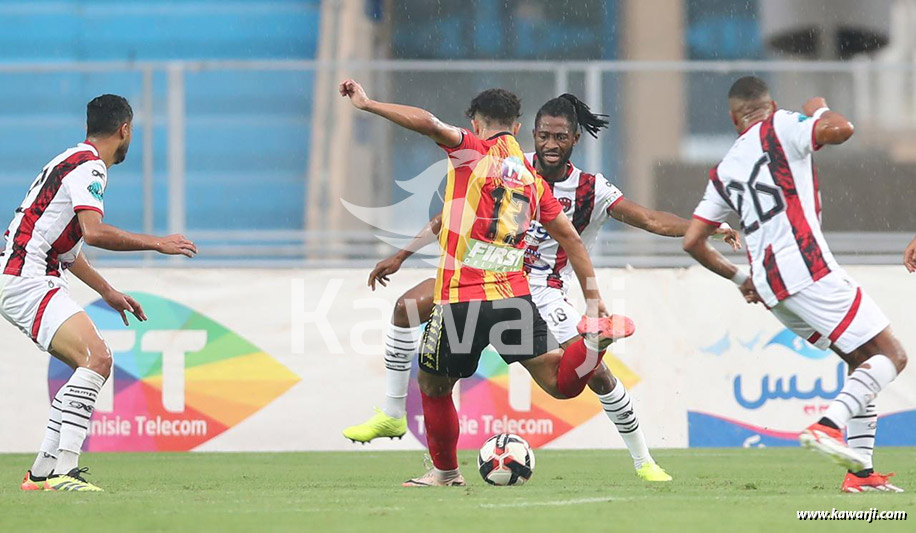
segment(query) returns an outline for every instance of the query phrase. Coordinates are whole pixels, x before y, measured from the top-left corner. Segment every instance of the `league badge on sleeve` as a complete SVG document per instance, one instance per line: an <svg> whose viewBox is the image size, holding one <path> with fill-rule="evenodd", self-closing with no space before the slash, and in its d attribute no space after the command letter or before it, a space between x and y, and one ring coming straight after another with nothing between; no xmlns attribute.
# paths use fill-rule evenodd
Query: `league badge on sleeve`
<svg viewBox="0 0 916 533"><path fill-rule="evenodd" d="M94 181L86 188L94 198L99 201L103 201L104 194L104 190L102 184Z"/></svg>

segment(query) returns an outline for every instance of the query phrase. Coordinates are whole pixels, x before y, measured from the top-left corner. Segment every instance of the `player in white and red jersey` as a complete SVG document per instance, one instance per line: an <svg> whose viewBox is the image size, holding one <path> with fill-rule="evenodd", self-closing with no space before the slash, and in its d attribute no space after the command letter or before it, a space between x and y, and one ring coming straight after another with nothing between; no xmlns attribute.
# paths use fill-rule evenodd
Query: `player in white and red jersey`
<svg viewBox="0 0 916 533"><path fill-rule="evenodd" d="M853 133L853 126L844 116L827 108L824 98L812 98L804 105L803 114L778 109L762 79L746 76L736 81L729 92L730 113L739 137L723 160L711 170L707 189L684 241L684 249L710 270L738 284L748 303L762 302L787 327L819 348L830 347L849 364L851 372L843 388L821 419L800 433L800 444L821 451L849 469L843 491L899 490L873 471L871 458L877 419L873 403L874 397L902 371L906 364L906 353L889 328L889 321L873 301L836 263L821 231L818 181L812 154L826 144L843 144ZM750 277L706 244L706 239L732 211L738 215L745 233L751 269ZM845 426L850 443L848 447L841 431Z"/></svg>
<svg viewBox="0 0 916 533"><path fill-rule="evenodd" d="M679 237L684 235L690 221L669 213L651 210L624 198L623 193L600 174L589 174L575 167L569 160L583 129L594 136L608 123L573 95L567 94L547 102L537 113L533 132L536 151L525 156L551 186L553 193L589 249L594 245L601 227L611 217L656 234ZM433 280L426 280L399 297L386 338L387 397L385 407L365 423L347 428L343 434L352 440L366 443L378 437L399 437L406 433L405 403L410 369L417 347L420 323L426 320L432 310ZM525 266L533 300L555 338L564 347L579 336L576 326L580 312L566 300L574 275L563 248L534 220L526 236L527 245ZM608 367L602 363L588 382L588 387L598 396L607 415L618 431L630 452L639 477L651 481L668 481L671 477L654 462L648 449L632 403L623 384L612 375ZM374 288L376 281L383 285L407 257L424 245L439 231L441 220L436 216L408 247L378 264L370 275L370 285ZM737 246L737 232L723 228L719 233Z"/></svg>
<svg viewBox="0 0 916 533"><path fill-rule="evenodd" d="M103 95L92 100L87 107L87 139L51 160L34 181L5 234L7 242L0 256L0 315L27 335L37 346L75 369L74 373L53 399L46 431L38 456L21 484L22 490L101 491L83 478L86 468L78 468L79 454L87 433L96 398L111 370L111 353L88 316L70 296L64 271L68 270L94 290L127 321L127 311L140 320L147 319L138 302L113 288L89 263L81 250L84 241L93 246L117 251L154 250L164 254L193 256L196 252L194 244L178 234L163 238L129 233L102 222L108 168L125 160L132 131L132 111L126 99L115 95Z"/></svg>
<svg viewBox="0 0 916 533"><path fill-rule="evenodd" d="M574 124L594 134L607 123L592 115L587 106L572 95L567 94L547 102L536 115L534 132L535 152L528 155L538 172L551 186L554 196L561 204L589 250L593 249L602 226L611 218L654 234L673 237L683 237L690 222L671 213L649 209L625 197L621 191L601 174L593 174L580 170L569 161L580 134ZM575 327L567 318L576 316L573 306L565 300L572 277L572 272L564 250L534 221L527 234L526 266L533 299L559 341L573 338ZM715 235L726 240L734 247L740 247L737 233L726 226L717 230ZM608 387L613 388L614 378L608 373ZM600 395L604 387L593 387L594 391Z"/></svg>

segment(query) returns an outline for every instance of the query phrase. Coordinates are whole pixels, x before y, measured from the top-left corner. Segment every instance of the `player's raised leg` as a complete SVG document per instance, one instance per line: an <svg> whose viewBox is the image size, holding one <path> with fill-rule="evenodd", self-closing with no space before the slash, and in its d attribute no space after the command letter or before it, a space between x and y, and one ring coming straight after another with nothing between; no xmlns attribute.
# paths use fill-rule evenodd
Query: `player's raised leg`
<svg viewBox="0 0 916 533"><path fill-rule="evenodd" d="M110 350L85 312L79 312L68 319L59 327L51 342L50 350L53 355L76 370L56 395L60 405L60 433L56 465L45 483L48 490L75 491L99 491L103 490L83 479L86 469L80 469L78 463L83 443L87 437L90 421L99 392L111 373L112 359Z"/></svg>
<svg viewBox="0 0 916 533"><path fill-rule="evenodd" d="M557 399L568 399L578 396L593 377L598 368L602 365L602 360L608 346L615 340L627 337L635 331L632 321L619 315L589 321L596 329L591 333L585 334L586 318L580 324L580 329L583 333L582 337L567 343L565 348L559 347L545 351L535 357L516 360L523 365L541 389ZM537 320L546 331L547 326L538 314ZM504 359L511 361L506 355L500 352Z"/></svg>
<svg viewBox="0 0 916 533"><path fill-rule="evenodd" d="M583 317L576 328L581 338L571 342L563 350L556 369L556 387L562 397L571 398L579 395L602 363L607 347L614 341L628 337L634 333L636 327L629 318L619 315L612 315L600 318Z"/></svg>
<svg viewBox="0 0 916 533"><path fill-rule="evenodd" d="M346 428L343 432L344 436L352 441L366 443L380 437L399 438L407 432L406 409L406 401L408 392L411 366L417 352L422 331L420 327L422 323L427 321L432 310L435 279L428 279L407 291L397 300L385 337L386 398L384 409L375 408L375 414L366 422Z"/></svg>

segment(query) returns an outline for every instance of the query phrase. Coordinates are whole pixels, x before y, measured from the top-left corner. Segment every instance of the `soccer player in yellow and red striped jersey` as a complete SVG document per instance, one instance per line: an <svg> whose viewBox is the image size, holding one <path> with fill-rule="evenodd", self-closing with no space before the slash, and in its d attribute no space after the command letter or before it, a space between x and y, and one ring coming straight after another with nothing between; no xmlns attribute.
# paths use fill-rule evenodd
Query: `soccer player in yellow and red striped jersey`
<svg viewBox="0 0 916 533"><path fill-rule="evenodd" d="M544 390L561 399L579 395L600 363L602 350L613 340L633 334L632 322L623 317L608 317L597 288L594 270L583 242L548 187L526 159L515 137L519 129L520 101L516 95L501 89L488 89L473 99L467 113L474 132L443 123L427 111L415 107L371 101L357 81L345 80L338 89L358 109L376 114L408 129L424 134L441 146L449 155L449 170L439 243L443 253L437 273L436 302L422 342L419 379L428 445L434 467L423 476L405 482L404 486L465 485L457 464L458 418L451 396L454 383L475 373L482 349L491 344L506 361L521 363ZM583 337L562 351L533 304L524 269L525 234L534 218L565 249L585 295L588 310L579 327Z"/></svg>
<svg viewBox="0 0 916 533"><path fill-rule="evenodd" d="M444 202L451 208L444 210L439 241L443 254L440 261L435 292L438 304L455 303L477 300L491 301L530 294L527 277L521 267L524 261L525 235L531 220L535 218L548 222L557 218L562 209L543 180L531 168L512 133L505 131L483 140L462 128L460 142L455 147L443 146L450 161ZM483 98L499 98L504 96L496 92L484 94ZM477 114L477 107L472 103L472 114Z"/></svg>

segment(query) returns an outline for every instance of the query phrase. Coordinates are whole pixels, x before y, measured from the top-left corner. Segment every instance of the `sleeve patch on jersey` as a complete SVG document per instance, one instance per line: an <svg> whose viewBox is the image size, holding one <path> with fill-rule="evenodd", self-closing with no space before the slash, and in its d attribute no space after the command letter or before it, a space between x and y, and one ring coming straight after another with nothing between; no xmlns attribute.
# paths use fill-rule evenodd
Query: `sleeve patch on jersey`
<svg viewBox="0 0 916 533"><path fill-rule="evenodd" d="M103 201L104 194L104 190L102 186L101 182L93 181L95 182L90 183L87 189L94 198L99 201ZM93 171L94 174L98 171Z"/></svg>
<svg viewBox="0 0 916 533"><path fill-rule="evenodd" d="M798 114L797 118L798 122L803 122L805 121L812 117L810 117L803 114Z"/></svg>
<svg viewBox="0 0 916 533"><path fill-rule="evenodd" d="M621 192L610 204L607 209L607 213L610 215L613 210L624 198L624 197Z"/></svg>

